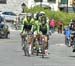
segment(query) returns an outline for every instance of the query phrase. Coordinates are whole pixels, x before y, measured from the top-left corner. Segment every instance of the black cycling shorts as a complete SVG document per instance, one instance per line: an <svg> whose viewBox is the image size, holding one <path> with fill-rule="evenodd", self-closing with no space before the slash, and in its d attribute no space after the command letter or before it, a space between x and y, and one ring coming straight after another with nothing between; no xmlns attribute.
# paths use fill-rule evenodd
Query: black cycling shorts
<svg viewBox="0 0 75 66"><path fill-rule="evenodd" d="M25 24L24 27L25 30L27 31L31 30L32 26L33 25L27 24Z"/></svg>

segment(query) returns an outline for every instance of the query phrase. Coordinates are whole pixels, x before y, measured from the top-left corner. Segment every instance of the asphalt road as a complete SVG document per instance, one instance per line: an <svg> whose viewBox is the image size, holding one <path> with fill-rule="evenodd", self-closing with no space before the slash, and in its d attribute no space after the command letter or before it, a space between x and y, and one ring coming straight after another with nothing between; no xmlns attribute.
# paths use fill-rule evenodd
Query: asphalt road
<svg viewBox="0 0 75 66"><path fill-rule="evenodd" d="M19 36L20 32L18 31L11 31L10 35L10 39L0 39L0 66L75 66L75 53L72 52L72 48L70 46L70 48L65 45L64 42L64 35L63 34L59 34L55 32L55 33L50 36L49 45L49 54L47 57L46 55L44 59L41 58L41 55L37 56L33 55L35 56L28 57L24 56L24 54L21 46L21 42L20 35Z"/></svg>

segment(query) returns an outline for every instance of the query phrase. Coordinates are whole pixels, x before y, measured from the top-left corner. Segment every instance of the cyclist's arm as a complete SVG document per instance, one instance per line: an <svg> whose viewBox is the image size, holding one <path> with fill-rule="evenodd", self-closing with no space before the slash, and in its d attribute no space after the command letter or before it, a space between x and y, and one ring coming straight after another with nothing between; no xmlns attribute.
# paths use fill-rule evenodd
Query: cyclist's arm
<svg viewBox="0 0 75 66"><path fill-rule="evenodd" d="M37 28L37 33L41 32L39 30L39 24Z"/></svg>
<svg viewBox="0 0 75 66"><path fill-rule="evenodd" d="M49 25L47 23L47 32L49 32Z"/></svg>
<svg viewBox="0 0 75 66"><path fill-rule="evenodd" d="M31 29L31 33L32 31L33 33L34 25L32 25Z"/></svg>
<svg viewBox="0 0 75 66"><path fill-rule="evenodd" d="M33 32L34 26L33 18L32 20L31 18L30 24L32 25L31 30L31 32Z"/></svg>
<svg viewBox="0 0 75 66"><path fill-rule="evenodd" d="M24 30L24 25L26 21L26 18L24 18L22 22L21 31L22 33Z"/></svg>
<svg viewBox="0 0 75 66"><path fill-rule="evenodd" d="M21 31L22 33L24 29L24 25L22 23L21 27Z"/></svg>

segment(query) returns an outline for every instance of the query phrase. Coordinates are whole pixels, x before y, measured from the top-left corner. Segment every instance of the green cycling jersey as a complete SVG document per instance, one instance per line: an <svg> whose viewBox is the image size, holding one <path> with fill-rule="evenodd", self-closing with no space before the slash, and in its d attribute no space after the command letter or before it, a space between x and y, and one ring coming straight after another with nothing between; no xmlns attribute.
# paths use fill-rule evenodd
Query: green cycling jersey
<svg viewBox="0 0 75 66"><path fill-rule="evenodd" d="M35 31L38 35L39 31L39 27L40 23L39 20L35 20L34 25L34 33Z"/></svg>
<svg viewBox="0 0 75 66"><path fill-rule="evenodd" d="M30 24L31 26L32 24L31 32L33 29L33 27L34 19L27 20L27 18L24 18L22 22L21 31L22 33L24 29L24 25Z"/></svg>
<svg viewBox="0 0 75 66"><path fill-rule="evenodd" d="M44 26L41 22L39 29L39 33L40 31L44 33L42 34L47 34L49 31L49 27L48 23L45 23Z"/></svg>

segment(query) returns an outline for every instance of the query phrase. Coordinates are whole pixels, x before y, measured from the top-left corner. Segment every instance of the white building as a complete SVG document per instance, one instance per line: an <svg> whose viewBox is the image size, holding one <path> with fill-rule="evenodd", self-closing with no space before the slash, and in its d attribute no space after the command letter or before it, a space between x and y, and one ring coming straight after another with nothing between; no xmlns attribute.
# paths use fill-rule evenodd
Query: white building
<svg viewBox="0 0 75 66"><path fill-rule="evenodd" d="M0 0L0 10L9 10L9 11L17 12L18 13L22 11L22 8L21 5L22 3L27 3L27 0L4 0L4 1L7 1L5 3L1 3L1 0ZM3 1L3 0L2 0Z"/></svg>
<svg viewBox="0 0 75 66"><path fill-rule="evenodd" d="M28 8L35 7L33 6L40 5L40 2L34 2L34 0L0 0L0 10L8 10L19 13L22 12L22 6L21 8L22 3L25 3ZM53 1L55 2L48 2L48 0L43 0L42 5L46 5L50 7L52 8L50 9L57 11L58 9L58 0L52 0ZM1 3L1 1L7 1L5 3ZM51 1L51 0L50 0L50 1Z"/></svg>
<svg viewBox="0 0 75 66"><path fill-rule="evenodd" d="M53 10L57 11L58 9L58 1L60 0L42 0L42 5L43 6L47 6L51 8L51 10ZM39 1L41 0L38 0L38 2L35 2L34 0L30 0L28 5L26 6L30 7L28 8L33 7L37 5L40 5L41 3Z"/></svg>

